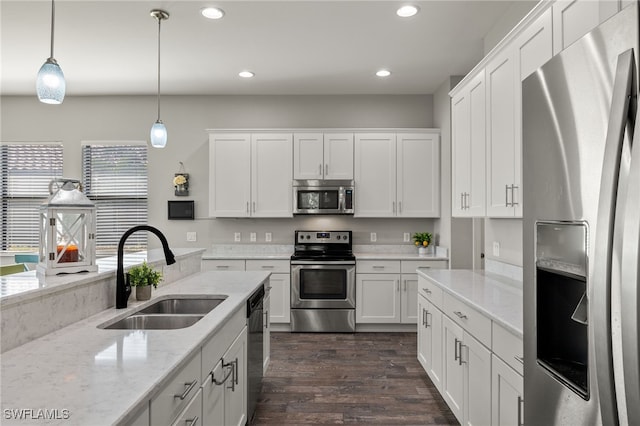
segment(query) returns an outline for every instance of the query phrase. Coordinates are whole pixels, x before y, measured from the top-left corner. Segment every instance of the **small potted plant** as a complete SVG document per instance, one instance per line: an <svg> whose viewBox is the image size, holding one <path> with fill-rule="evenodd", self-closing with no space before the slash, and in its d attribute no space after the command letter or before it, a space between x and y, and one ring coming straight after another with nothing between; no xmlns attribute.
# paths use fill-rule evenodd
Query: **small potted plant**
<svg viewBox="0 0 640 426"><path fill-rule="evenodd" d="M414 243L418 248L419 255L424 255L428 254L428 247L431 243L432 238L432 234L427 232L417 233L413 234Z"/></svg>
<svg viewBox="0 0 640 426"><path fill-rule="evenodd" d="M144 261L141 265L135 266L129 269L126 275L129 285L136 288L136 298L138 301L145 300L149 300L151 296L151 285L156 289L158 284L162 279L162 273L152 268Z"/></svg>

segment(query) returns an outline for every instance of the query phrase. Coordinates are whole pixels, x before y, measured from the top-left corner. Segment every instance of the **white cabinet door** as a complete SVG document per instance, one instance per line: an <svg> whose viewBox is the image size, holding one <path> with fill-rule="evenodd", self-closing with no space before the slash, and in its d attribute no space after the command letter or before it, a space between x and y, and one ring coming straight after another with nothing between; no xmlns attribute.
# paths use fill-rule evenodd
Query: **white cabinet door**
<svg viewBox="0 0 640 426"><path fill-rule="evenodd" d="M353 133L328 133L324 135L324 179L329 180L354 180L354 137Z"/></svg>
<svg viewBox="0 0 640 426"><path fill-rule="evenodd" d="M356 274L356 323L399 323L401 307L400 298L400 274Z"/></svg>
<svg viewBox="0 0 640 426"><path fill-rule="evenodd" d="M245 326L242 331L238 336L234 342L229 348L223 357L223 364L233 363L235 365L233 375L229 379L225 385L224 406L224 425L244 426L247 420L247 400L246 371L247 349L247 330Z"/></svg>
<svg viewBox="0 0 640 426"><path fill-rule="evenodd" d="M249 209L251 198L251 143L249 134L211 134L209 148L209 209L211 217L246 217L250 215Z"/></svg>
<svg viewBox="0 0 640 426"><path fill-rule="evenodd" d="M462 360L461 362L464 367L464 387L465 391L464 412L464 425L491 425L491 352L479 342L469 334L464 332L464 341L460 349Z"/></svg>
<svg viewBox="0 0 640 426"><path fill-rule="evenodd" d="M270 278L270 284L271 288L270 293L270 300L269 317L271 323L282 323L286 324L290 323L290 295L291 291L290 280L290 274L277 274L273 273Z"/></svg>
<svg viewBox="0 0 640 426"><path fill-rule="evenodd" d="M316 180L323 179L324 169L323 150L324 152L323 133L297 133L293 135L294 147L294 167L293 178L299 180Z"/></svg>
<svg viewBox="0 0 640 426"><path fill-rule="evenodd" d="M501 360L493 354L492 359L492 381L491 403L492 409L492 424L498 426L509 426L522 424L524 416L523 409L523 377L518 374Z"/></svg>
<svg viewBox="0 0 640 426"><path fill-rule="evenodd" d="M440 217L440 169L439 134L419 133L406 134L400 133L396 137L397 181L396 185L397 199L396 216L401 217Z"/></svg>
<svg viewBox="0 0 640 426"><path fill-rule="evenodd" d="M253 217L293 217L292 190L291 192L293 148L292 141L292 134L251 134L251 162L252 166L251 181L252 194L251 213Z"/></svg>
<svg viewBox="0 0 640 426"><path fill-rule="evenodd" d="M516 70L515 75L520 79L516 82L522 81L550 59L553 55L552 9L550 8L543 13L520 34L513 42L516 50ZM516 83L518 87L521 86Z"/></svg>
<svg viewBox="0 0 640 426"><path fill-rule="evenodd" d="M232 377L231 369L223 368L221 359L213 369L211 374L205 378L202 388L203 407L202 412L202 424L209 425L220 425L224 424L224 404L225 388L228 384L224 382L225 376L227 383Z"/></svg>
<svg viewBox="0 0 640 426"><path fill-rule="evenodd" d="M443 333L443 370L442 395L451 410L458 420L463 424L464 392L464 370L461 365L459 360L460 354L460 346L463 339L463 331L461 327L456 324L444 314L443 317L442 327Z"/></svg>
<svg viewBox="0 0 640 426"><path fill-rule="evenodd" d="M588 0L557 0L552 7L553 12L554 42L554 55L559 53L594 28L600 23L600 1Z"/></svg>
<svg viewBox="0 0 640 426"><path fill-rule="evenodd" d="M380 133L376 134L355 134L355 164L354 169L356 190L355 191L355 217L394 217L396 212L396 135L392 133Z"/></svg>
<svg viewBox="0 0 640 426"><path fill-rule="evenodd" d="M418 313L416 301L418 293L418 278L417 274L402 274L401 277L402 286L401 301L401 323L416 324L418 319Z"/></svg>
<svg viewBox="0 0 640 426"><path fill-rule="evenodd" d="M486 131L486 110L484 70L467 83L467 85L452 101L452 215L458 217L480 217L486 214L485 204L486 166L485 145Z"/></svg>
<svg viewBox="0 0 640 426"><path fill-rule="evenodd" d="M431 343L431 337L427 323L428 302L423 295L419 294L417 300L417 309L420 320L417 329L417 359L427 373L431 363L430 351Z"/></svg>
<svg viewBox="0 0 640 426"><path fill-rule="evenodd" d="M270 313L270 291L266 293L266 296L263 301L263 342L263 375L267 371L270 361L270 321L269 317Z"/></svg>
<svg viewBox="0 0 640 426"><path fill-rule="evenodd" d="M516 170L520 170L519 148L520 142L516 140L516 110L515 93L516 84L513 49L508 48L493 59L486 67L487 142L487 216L492 217L515 217L514 205L520 204L520 177L515 175Z"/></svg>
<svg viewBox="0 0 640 426"><path fill-rule="evenodd" d="M443 351L442 342L442 313L423 296L419 294L418 299L418 313L420 321L418 325L418 360L423 367L438 390L442 392L442 355Z"/></svg>

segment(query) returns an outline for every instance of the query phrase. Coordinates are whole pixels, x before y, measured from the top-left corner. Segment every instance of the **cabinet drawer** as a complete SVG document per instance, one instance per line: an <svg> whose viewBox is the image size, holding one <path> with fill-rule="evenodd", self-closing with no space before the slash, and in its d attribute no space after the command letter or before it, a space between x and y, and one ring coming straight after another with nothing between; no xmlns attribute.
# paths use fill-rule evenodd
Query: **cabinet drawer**
<svg viewBox="0 0 640 426"><path fill-rule="evenodd" d="M202 346L202 382L204 382L208 377L229 347L233 342L246 324L246 309L239 309L233 315L229 321L212 337Z"/></svg>
<svg viewBox="0 0 640 426"><path fill-rule="evenodd" d="M427 279L423 277L419 276L418 285L418 293L425 297L438 308L442 310L443 302L443 290L438 286Z"/></svg>
<svg viewBox="0 0 640 426"><path fill-rule="evenodd" d="M522 339L507 330L498 324L494 322L492 324L492 351L505 362L521 375L523 375L523 343Z"/></svg>
<svg viewBox="0 0 640 426"><path fill-rule="evenodd" d="M419 267L423 268L440 269L448 269L448 261L444 260L411 260L407 261L403 260L401 263L401 273L416 273L416 269Z"/></svg>
<svg viewBox="0 0 640 426"><path fill-rule="evenodd" d="M358 260L356 263L356 273L400 273L400 261L386 260Z"/></svg>
<svg viewBox="0 0 640 426"><path fill-rule="evenodd" d="M162 425L171 424L197 393L201 384L201 360L200 351L190 359L191 360L178 371L170 382L166 384L160 392L151 400L150 407L150 425Z"/></svg>
<svg viewBox="0 0 640 426"><path fill-rule="evenodd" d="M443 312L472 335L486 346L490 348L491 342L491 327L492 321L478 311L461 301L446 293L443 295Z"/></svg>
<svg viewBox="0 0 640 426"><path fill-rule="evenodd" d="M202 270L205 271L245 271L245 260L202 260Z"/></svg>
<svg viewBox="0 0 640 426"><path fill-rule="evenodd" d="M172 426L196 425L202 421L202 390L198 390L196 397L192 398L188 405L174 422Z"/></svg>
<svg viewBox="0 0 640 426"><path fill-rule="evenodd" d="M290 260L246 260L246 271L263 271L277 273L290 273Z"/></svg>

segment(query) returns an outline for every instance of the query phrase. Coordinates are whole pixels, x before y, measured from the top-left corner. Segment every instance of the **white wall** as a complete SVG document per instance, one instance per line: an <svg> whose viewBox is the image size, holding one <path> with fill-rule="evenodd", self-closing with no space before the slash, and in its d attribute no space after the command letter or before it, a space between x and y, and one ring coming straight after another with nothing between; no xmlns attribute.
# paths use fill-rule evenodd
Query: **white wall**
<svg viewBox="0 0 640 426"><path fill-rule="evenodd" d="M258 243L264 243L264 231L273 232L273 243L292 244L294 229L317 228L350 229L354 231L354 244L369 244L369 232L377 232L380 244L401 244L403 232L433 231L436 219L360 219L332 217L300 217L285 219L211 219L207 217L208 195L208 135L205 128L331 128L354 127L380 128L401 127L433 127L433 99L432 95L346 96L162 96L162 118L167 127L169 136L167 148L149 150L149 223L161 229L174 247L209 247L213 243L232 243L234 232L242 232L243 242L249 242L249 232L259 232ZM156 97L149 96L66 97L63 105L55 106L40 104L35 97L1 97L1 141L63 141L65 177L79 178L81 165L81 141L116 140L148 140L149 130L156 118ZM197 220L192 221L167 221L166 200L195 199ZM179 168L179 162L183 162L190 177L190 197L174 197L172 179ZM186 231L197 231L198 242L186 243ZM152 247L158 244L153 236L148 240Z"/></svg>

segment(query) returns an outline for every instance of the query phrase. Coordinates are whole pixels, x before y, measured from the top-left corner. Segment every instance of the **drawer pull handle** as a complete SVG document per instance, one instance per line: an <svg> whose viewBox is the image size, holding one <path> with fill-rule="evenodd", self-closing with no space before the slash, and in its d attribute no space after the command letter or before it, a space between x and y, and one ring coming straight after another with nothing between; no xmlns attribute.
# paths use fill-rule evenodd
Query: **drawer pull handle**
<svg viewBox="0 0 640 426"><path fill-rule="evenodd" d="M229 265L217 265L216 268L221 269L228 269L229 267Z"/></svg>
<svg viewBox="0 0 640 426"><path fill-rule="evenodd" d="M524 358L519 356L514 356L514 359L519 362L519 363L524 364Z"/></svg>
<svg viewBox="0 0 640 426"><path fill-rule="evenodd" d="M190 426L196 426L199 420L199 418L200 417L196 416L192 419L185 420L185 424L189 425Z"/></svg>
<svg viewBox="0 0 640 426"><path fill-rule="evenodd" d="M386 266L375 265L371 267L374 269L384 269L385 267Z"/></svg>
<svg viewBox="0 0 640 426"><path fill-rule="evenodd" d="M464 320L468 319L468 317L460 311L454 311L454 314L460 318L461 319L466 319Z"/></svg>
<svg viewBox="0 0 640 426"><path fill-rule="evenodd" d="M428 289L426 289L424 290L427 295L431 295L432 293L432 291Z"/></svg>
<svg viewBox="0 0 640 426"><path fill-rule="evenodd" d="M275 267L272 265L262 265L261 268L264 269L272 269Z"/></svg>
<svg viewBox="0 0 640 426"><path fill-rule="evenodd" d="M185 383L184 386L186 386L186 388L184 392L180 395L174 395L174 398L179 398L180 400L184 400L190 392L195 386L197 384L197 380L192 381L194 382L189 383Z"/></svg>

